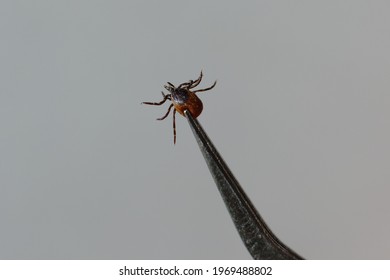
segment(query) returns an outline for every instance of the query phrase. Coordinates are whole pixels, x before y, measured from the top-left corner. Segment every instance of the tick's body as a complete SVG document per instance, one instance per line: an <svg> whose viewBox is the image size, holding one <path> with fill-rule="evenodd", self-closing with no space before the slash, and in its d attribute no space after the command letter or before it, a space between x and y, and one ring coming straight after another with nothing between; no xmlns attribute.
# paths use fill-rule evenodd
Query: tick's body
<svg viewBox="0 0 390 280"><path fill-rule="evenodd" d="M184 112L185 110L189 110L194 118L198 117L201 113L203 109L203 105L201 101L196 95L196 94L186 89L176 89L175 91L171 93L171 97L174 108L182 115L184 116Z"/></svg>
<svg viewBox="0 0 390 280"><path fill-rule="evenodd" d="M195 92L201 92L209 90L213 88L216 84L216 82L211 86L207 88L192 91L190 90L194 88L199 85L202 79L202 71L199 77L196 81L190 80L189 82L183 83L176 87L169 82L164 87L171 93L166 95L162 92L164 99L160 102L143 102L143 104L152 105L162 105L167 100L173 101L169 107L167 113L161 118L156 120L162 120L166 118L169 114L172 107L174 107L173 114L173 125L174 139L174 143L176 143L176 135L175 114L177 110L184 117L184 111L188 110L194 118L198 117L201 113L203 109L203 105L200 99L196 96Z"/></svg>

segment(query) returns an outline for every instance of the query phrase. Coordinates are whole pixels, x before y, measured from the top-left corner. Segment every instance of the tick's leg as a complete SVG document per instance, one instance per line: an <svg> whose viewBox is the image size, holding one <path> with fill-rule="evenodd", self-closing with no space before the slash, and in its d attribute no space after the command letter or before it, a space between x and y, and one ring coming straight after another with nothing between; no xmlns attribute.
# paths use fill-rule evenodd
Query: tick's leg
<svg viewBox="0 0 390 280"><path fill-rule="evenodd" d="M162 117L157 119L158 120L163 120L169 115L170 111L173 106L173 104L171 104L168 109L167 113Z"/></svg>
<svg viewBox="0 0 390 280"><path fill-rule="evenodd" d="M171 96L170 94L166 95L162 92L162 94L164 98L161 102L142 102L142 104L151 105L161 105L167 100L171 100Z"/></svg>
<svg viewBox="0 0 390 280"><path fill-rule="evenodd" d="M197 80L193 81L193 82L189 88L191 89L192 88L196 87L201 82L203 75L202 71L201 70L199 78Z"/></svg>
<svg viewBox="0 0 390 280"><path fill-rule="evenodd" d="M161 93L163 97L168 99L171 100L171 94L167 94L166 96L162 90Z"/></svg>
<svg viewBox="0 0 390 280"><path fill-rule="evenodd" d="M192 80L188 81L190 82L186 82L179 85L178 88L186 87L187 88L191 88L192 84L193 86L194 81Z"/></svg>
<svg viewBox="0 0 390 280"><path fill-rule="evenodd" d="M175 119L176 109L174 109L173 114L173 126L174 140L174 145L176 142L176 126Z"/></svg>
<svg viewBox="0 0 390 280"><path fill-rule="evenodd" d="M214 87L215 87L216 83L216 80L213 85L207 88L203 89L201 89L193 91L193 93L200 92L202 92L210 90Z"/></svg>

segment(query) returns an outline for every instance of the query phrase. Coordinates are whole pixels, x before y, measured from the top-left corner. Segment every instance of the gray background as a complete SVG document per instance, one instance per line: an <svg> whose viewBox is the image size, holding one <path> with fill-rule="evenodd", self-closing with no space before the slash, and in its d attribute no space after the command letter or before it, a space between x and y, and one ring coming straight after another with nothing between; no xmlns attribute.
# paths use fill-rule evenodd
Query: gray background
<svg viewBox="0 0 390 280"><path fill-rule="evenodd" d="M304 257L312 259L390 259L389 191L390 175L390 78L390 22L388 1L68 1L0 1L0 259L250 259L233 226L185 119L179 116L177 120L178 142L174 147L171 117L161 123L155 120L166 112L168 105L157 107L139 105L143 101L159 101L164 84L169 81L175 84L197 78L202 68L205 74L203 87L218 79L215 90L199 94L205 108L199 119L261 214L278 237Z"/></svg>

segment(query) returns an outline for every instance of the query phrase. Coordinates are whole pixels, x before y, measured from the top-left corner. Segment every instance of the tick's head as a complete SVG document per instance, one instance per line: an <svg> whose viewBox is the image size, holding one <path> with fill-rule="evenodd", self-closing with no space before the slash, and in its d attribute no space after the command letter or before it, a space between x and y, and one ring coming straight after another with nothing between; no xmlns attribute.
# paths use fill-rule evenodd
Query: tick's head
<svg viewBox="0 0 390 280"><path fill-rule="evenodd" d="M174 85L169 82L168 81L167 85L164 85L165 89L167 90L171 93L175 92L176 88Z"/></svg>

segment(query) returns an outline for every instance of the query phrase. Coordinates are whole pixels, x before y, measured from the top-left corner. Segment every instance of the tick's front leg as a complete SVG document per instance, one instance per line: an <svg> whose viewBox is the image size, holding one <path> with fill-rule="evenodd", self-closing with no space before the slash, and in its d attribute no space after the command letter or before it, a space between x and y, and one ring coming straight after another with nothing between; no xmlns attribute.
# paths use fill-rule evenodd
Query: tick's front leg
<svg viewBox="0 0 390 280"><path fill-rule="evenodd" d="M171 96L170 94L166 95L162 92L162 94L164 98L162 101L158 102L142 102L142 104L151 105L161 105L167 101L165 100L171 100Z"/></svg>

